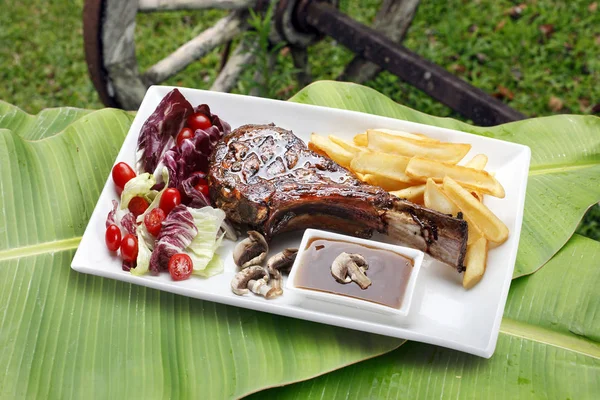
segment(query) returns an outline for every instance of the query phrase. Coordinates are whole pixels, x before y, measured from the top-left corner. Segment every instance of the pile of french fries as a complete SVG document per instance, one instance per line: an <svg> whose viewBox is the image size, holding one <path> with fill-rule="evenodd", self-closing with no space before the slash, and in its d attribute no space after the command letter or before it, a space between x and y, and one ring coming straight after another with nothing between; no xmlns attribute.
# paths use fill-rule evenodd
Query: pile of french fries
<svg viewBox="0 0 600 400"><path fill-rule="evenodd" d="M326 155L339 164L353 172L361 181L381 187L396 196L452 216L457 216L459 212L468 225L468 241L463 280L463 286L469 290L481 280L485 272L488 249L500 245L508 239L509 231L505 224L483 204L484 194L500 198L505 196L504 188L493 175L484 170L489 157L480 153L462 165L458 165L472 148L470 144L444 142L421 134L383 129L369 129L365 133L357 134L350 142L333 135L323 136L313 133L308 147L312 150Z"/></svg>

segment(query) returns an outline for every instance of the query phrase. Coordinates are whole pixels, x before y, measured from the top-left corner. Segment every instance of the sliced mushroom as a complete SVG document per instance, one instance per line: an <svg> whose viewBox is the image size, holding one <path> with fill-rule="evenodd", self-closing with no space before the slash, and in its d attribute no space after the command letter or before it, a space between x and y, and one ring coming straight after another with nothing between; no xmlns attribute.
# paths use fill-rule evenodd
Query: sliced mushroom
<svg viewBox="0 0 600 400"><path fill-rule="evenodd" d="M267 269L271 277L271 286L274 288L279 290L279 295L283 293L282 287L283 281L283 277L282 273L288 273L294 263L298 250L297 248L287 248L268 259L267 265Z"/></svg>
<svg viewBox="0 0 600 400"><path fill-rule="evenodd" d="M264 260L268 252L268 244L263 235L256 231L248 231L248 237L236 245L233 252L233 258L235 263L238 267L245 268L254 265L260 265Z"/></svg>
<svg viewBox="0 0 600 400"><path fill-rule="evenodd" d="M292 266L295 260L298 250L297 248L285 248L282 252L278 253L268 259L267 268L270 274L274 274L276 272L281 272L288 273Z"/></svg>
<svg viewBox="0 0 600 400"><path fill-rule="evenodd" d="M239 295L243 295L248 293L249 285L250 281L265 280L265 282L268 281L269 277L267 270L262 267L258 266L252 266L241 271L236 274L233 279L231 283L232 290L235 294Z"/></svg>
<svg viewBox="0 0 600 400"><path fill-rule="evenodd" d="M360 270L364 273L369 268L368 263L367 263L365 258L361 255L356 253L349 253L349 257L357 264Z"/></svg>
<svg viewBox="0 0 600 400"><path fill-rule="evenodd" d="M266 269L260 266L251 266L237 273L234 277L231 283L232 291L237 295L244 295L251 291L268 299L274 298L280 294L278 290L268 285L269 279L269 275Z"/></svg>
<svg viewBox="0 0 600 400"><path fill-rule="evenodd" d="M363 290L369 287L372 283L370 279L365 275L365 271L368 269L368 265L365 259L359 254L342 252L333 262L331 266L331 274L339 283L346 284L355 281Z"/></svg>
<svg viewBox="0 0 600 400"><path fill-rule="evenodd" d="M267 299L271 299L276 297L282 294L282 290L271 286L264 279L260 279L255 281L253 280L249 281L248 288L254 293L262 296Z"/></svg>

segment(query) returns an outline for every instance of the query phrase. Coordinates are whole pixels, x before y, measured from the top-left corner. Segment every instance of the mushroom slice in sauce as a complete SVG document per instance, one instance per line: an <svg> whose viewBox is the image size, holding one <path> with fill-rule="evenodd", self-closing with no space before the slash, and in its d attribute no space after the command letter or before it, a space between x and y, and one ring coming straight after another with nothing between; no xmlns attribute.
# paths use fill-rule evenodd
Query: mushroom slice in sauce
<svg viewBox="0 0 600 400"><path fill-rule="evenodd" d="M355 281L363 290L369 287L372 283L370 279L366 276L365 272L368 268L368 265L365 259L359 254L342 252L333 262L331 266L331 274L339 283L346 284Z"/></svg>

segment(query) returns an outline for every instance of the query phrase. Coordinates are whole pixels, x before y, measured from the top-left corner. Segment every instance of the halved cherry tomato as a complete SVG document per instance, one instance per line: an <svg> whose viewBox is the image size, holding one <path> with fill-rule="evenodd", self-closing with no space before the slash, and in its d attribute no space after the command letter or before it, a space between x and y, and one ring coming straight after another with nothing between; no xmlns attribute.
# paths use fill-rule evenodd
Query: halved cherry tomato
<svg viewBox="0 0 600 400"><path fill-rule="evenodd" d="M121 242L121 232L119 227L115 224L111 224L107 229L105 235L105 240L108 250L114 252L118 250L120 246Z"/></svg>
<svg viewBox="0 0 600 400"><path fill-rule="evenodd" d="M191 128L185 127L184 128L183 127L179 133L178 132L176 143L177 141L177 146L179 146L180 147L185 139L190 139L194 137L194 132Z"/></svg>
<svg viewBox="0 0 600 400"><path fill-rule="evenodd" d="M144 198L139 196L134 196L130 201L128 205L128 208L134 215L136 217L142 214L146 211L149 206L149 205L148 201Z"/></svg>
<svg viewBox="0 0 600 400"><path fill-rule="evenodd" d="M191 276L193 268L193 264L191 258L186 254L180 253L172 256L169 261L168 265L168 269L171 276L173 280L177 281L186 280Z"/></svg>
<svg viewBox="0 0 600 400"><path fill-rule="evenodd" d="M167 216L172 209L181 203L181 196L177 188L168 188L162 193L161 198L159 203L159 207L164 211Z"/></svg>
<svg viewBox="0 0 600 400"><path fill-rule="evenodd" d="M137 259L138 251L138 242L136 237L132 234L128 234L123 237L121 244L121 258L125 261L132 262Z"/></svg>
<svg viewBox="0 0 600 400"><path fill-rule="evenodd" d="M114 182L118 189L122 190L127 182L135 177L136 175L132 168L127 164L123 162L119 162L113 167L112 172L112 177Z"/></svg>
<svg viewBox="0 0 600 400"><path fill-rule="evenodd" d="M202 129L203 130L209 128L212 124L211 120L205 115L201 113L194 113L188 117L187 122L187 126L194 131L198 129Z"/></svg>
<svg viewBox="0 0 600 400"><path fill-rule="evenodd" d="M145 215L144 219L144 223L147 229L152 235L156 237L159 233L162 226L162 223L166 217L165 212L160 208L153 208L149 213Z"/></svg>

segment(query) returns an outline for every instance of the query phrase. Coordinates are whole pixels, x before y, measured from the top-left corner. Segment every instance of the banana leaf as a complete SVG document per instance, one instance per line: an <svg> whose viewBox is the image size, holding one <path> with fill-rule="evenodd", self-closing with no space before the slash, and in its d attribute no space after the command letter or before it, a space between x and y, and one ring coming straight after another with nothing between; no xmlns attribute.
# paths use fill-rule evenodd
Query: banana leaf
<svg viewBox="0 0 600 400"><path fill-rule="evenodd" d="M114 160L132 120L131 114L116 110L89 111L66 108L46 110L33 117L6 103L0 103L0 371L0 398L233 398L267 387L309 378L392 350L402 342L394 339L205 302L75 272L70 269L70 263ZM104 251L104 243L98 243L99 251Z"/></svg>
<svg viewBox="0 0 600 400"><path fill-rule="evenodd" d="M69 263L131 120L131 115L115 110L92 112L70 109L47 110L36 116L30 116L5 103L0 103L0 362L5 372L0 378L0 398L29 397L69 398L78 397L190 397L213 398L236 397L264 388L309 378L389 351L400 345L401 341L204 302L72 272ZM452 120L438 119L399 106L368 89L352 85L325 82L321 90L332 91L331 106L342 107L342 94L352 99L355 106L372 113L394 113L399 117L486 134L490 133ZM539 130L574 136L584 146L590 145L590 134L599 124L582 117L565 117L564 132L556 132L557 121L544 122ZM586 206L578 205L574 212L565 211L559 203L567 199L569 187L551 186L554 191L547 193L559 207L548 211L549 220L560 219L563 227L575 226ZM543 243L532 245L526 271L536 270L561 244L542 234ZM588 152L591 168L597 167L598 142L592 142ZM320 97L314 93L295 97L296 101L317 101ZM587 185L589 180L575 178L572 186ZM589 198L598 198L598 192L588 186ZM538 208L534 198L529 200L525 208ZM375 96L357 101L359 92ZM548 144L542 140L531 146L535 154L535 144L543 147ZM508 139L517 134L510 129L504 133ZM546 152L549 160L556 158L552 149ZM317 84L300 93L313 92Z"/></svg>
<svg viewBox="0 0 600 400"><path fill-rule="evenodd" d="M476 127L453 119L430 116L400 105L373 89L350 83L322 81L311 84L289 100L296 102L358 111L463 131L527 145L532 151L523 224L514 278L532 273L545 264L570 238L587 209L600 201L600 118L588 116L560 115L526 120L493 127Z"/></svg>
<svg viewBox="0 0 600 400"><path fill-rule="evenodd" d="M600 301L600 271L598 260L600 256L600 243L576 234L546 266L535 274L517 279L513 282L507 303L495 355L489 360L430 345L408 342L398 349L383 356L342 369L312 380L260 393L252 398L303 399L372 399L487 398L594 399L600 392Z"/></svg>

